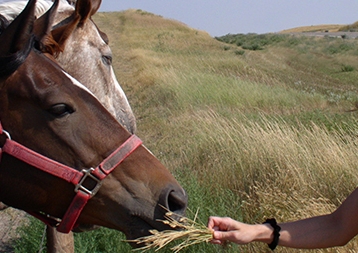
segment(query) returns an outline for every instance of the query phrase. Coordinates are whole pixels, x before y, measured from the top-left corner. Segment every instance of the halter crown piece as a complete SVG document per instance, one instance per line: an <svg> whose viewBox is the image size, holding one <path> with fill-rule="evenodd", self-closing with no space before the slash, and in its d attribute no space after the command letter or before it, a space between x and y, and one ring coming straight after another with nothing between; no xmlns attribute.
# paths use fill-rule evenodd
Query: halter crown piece
<svg viewBox="0 0 358 253"><path fill-rule="evenodd" d="M97 193L101 186L103 179L107 176L122 162L142 144L142 142L136 135L132 135L118 148L95 168L83 169L82 171L78 171L72 168L46 157L10 139L10 134L3 129L0 120L0 163L1 159L2 153L6 153L24 162L45 172L62 179L74 185L76 194L65 214L61 220L39 212L26 211L30 214L43 221L45 224L56 227L59 232L65 233L69 233L73 228L77 226L77 220L88 201L92 197ZM88 177L96 182L96 186L90 190L83 185Z"/></svg>

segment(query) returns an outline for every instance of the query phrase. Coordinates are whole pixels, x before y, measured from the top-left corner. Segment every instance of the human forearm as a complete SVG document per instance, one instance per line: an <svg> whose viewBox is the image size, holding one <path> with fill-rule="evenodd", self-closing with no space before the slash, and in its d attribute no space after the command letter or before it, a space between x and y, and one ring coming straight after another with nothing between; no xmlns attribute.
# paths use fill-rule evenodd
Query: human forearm
<svg viewBox="0 0 358 253"><path fill-rule="evenodd" d="M279 245L298 248L324 248L344 245L348 242L355 236L358 234L358 187L346 199L333 213L327 215L319 216L288 223L280 224L281 228L282 228Z"/></svg>
<svg viewBox="0 0 358 253"><path fill-rule="evenodd" d="M292 222L280 224L281 228L280 236L279 245L288 247L297 248L313 249L316 248L325 248L344 245L348 241L342 236L345 232L339 233L339 225L334 218L332 214L329 215L324 215Z"/></svg>
<svg viewBox="0 0 358 253"><path fill-rule="evenodd" d="M344 245L358 234L358 188L356 188L344 202L339 206L335 212L327 215L318 216L298 221L278 224L281 228L278 245L294 248L304 248L308 249L321 248L325 248ZM252 225L239 222L227 217L209 217L208 228L214 230L212 243L222 244L228 241L240 244L246 244L254 241L263 242L269 244L273 247L276 245L277 232L278 230L275 223L272 226L268 224L260 224ZM276 227L276 233L275 235L273 227Z"/></svg>

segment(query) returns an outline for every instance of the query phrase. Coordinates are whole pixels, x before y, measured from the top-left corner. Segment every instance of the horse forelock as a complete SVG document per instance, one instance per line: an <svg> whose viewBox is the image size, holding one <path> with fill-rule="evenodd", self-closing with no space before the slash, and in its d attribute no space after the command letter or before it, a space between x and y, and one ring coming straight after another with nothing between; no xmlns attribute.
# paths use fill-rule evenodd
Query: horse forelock
<svg viewBox="0 0 358 253"><path fill-rule="evenodd" d="M40 41L42 42L38 42L37 47L42 53L48 53L56 58L62 51L63 53L63 48L54 40L52 36L46 36Z"/></svg>

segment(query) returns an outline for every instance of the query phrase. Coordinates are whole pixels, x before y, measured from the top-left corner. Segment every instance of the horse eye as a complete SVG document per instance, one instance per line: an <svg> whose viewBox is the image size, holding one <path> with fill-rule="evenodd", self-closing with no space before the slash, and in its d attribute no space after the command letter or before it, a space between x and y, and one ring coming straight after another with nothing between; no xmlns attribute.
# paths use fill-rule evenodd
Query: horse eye
<svg viewBox="0 0 358 253"><path fill-rule="evenodd" d="M74 112L73 108L66 104L55 104L48 110L53 116L58 117L58 118L63 117Z"/></svg>
<svg viewBox="0 0 358 253"><path fill-rule="evenodd" d="M107 65L111 65L112 63L112 56L110 55L103 55L102 58L103 63Z"/></svg>

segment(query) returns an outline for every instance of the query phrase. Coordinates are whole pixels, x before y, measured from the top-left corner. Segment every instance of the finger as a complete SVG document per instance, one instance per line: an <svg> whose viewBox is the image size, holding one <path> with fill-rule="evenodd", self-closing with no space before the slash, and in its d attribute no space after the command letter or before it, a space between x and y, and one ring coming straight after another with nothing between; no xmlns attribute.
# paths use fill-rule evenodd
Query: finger
<svg viewBox="0 0 358 253"><path fill-rule="evenodd" d="M216 218L218 217L210 216L208 222L208 228L213 228L217 222L216 223Z"/></svg>
<svg viewBox="0 0 358 253"><path fill-rule="evenodd" d="M209 243L221 245L224 243L220 240L213 239L209 241L211 242Z"/></svg>

